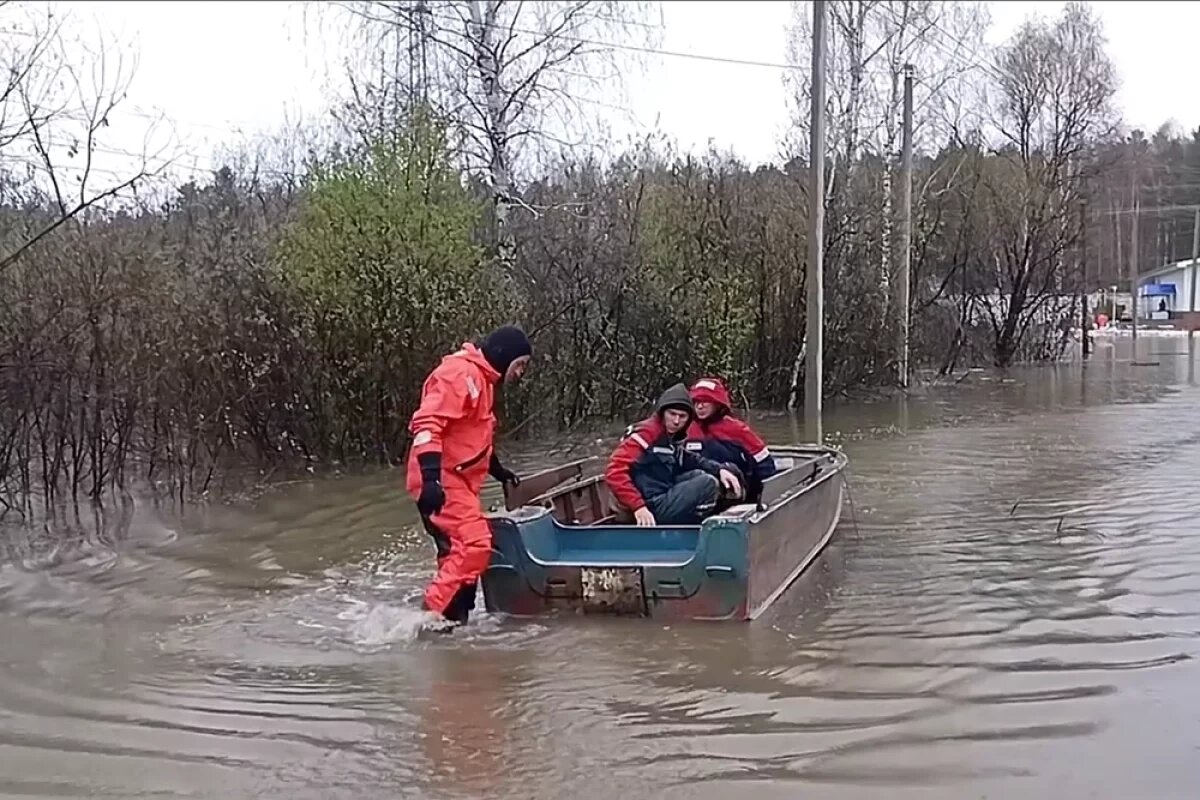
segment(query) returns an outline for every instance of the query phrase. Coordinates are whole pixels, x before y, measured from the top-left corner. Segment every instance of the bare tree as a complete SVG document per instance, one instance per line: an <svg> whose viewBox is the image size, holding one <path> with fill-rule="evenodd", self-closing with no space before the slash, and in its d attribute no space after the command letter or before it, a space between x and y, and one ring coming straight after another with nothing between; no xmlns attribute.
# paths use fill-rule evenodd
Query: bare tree
<svg viewBox="0 0 1200 800"><path fill-rule="evenodd" d="M0 272L14 263L31 248L65 224L169 167L169 159L152 166L148 150L149 130L141 154L106 150L101 143L102 132L110 126L113 113L126 98L135 65L127 65L118 48L112 53L102 37L89 44L81 37L68 35L67 20L48 10L44 15L21 13L23 8L7 3L0 5L0 16L14 17L12 35L0 49L0 67L9 77L0 92L0 152L8 163L22 163L33 185L45 187L53 213L18 239L6 243L6 251L0 257ZM123 175L96 166L97 154L105 152L134 157L139 163ZM111 177L96 188L94 178L106 172Z"/></svg>
<svg viewBox="0 0 1200 800"><path fill-rule="evenodd" d="M902 84L904 64L912 64L919 78L914 93L914 127L917 149L936 147L972 112L959 104L981 72L980 60L984 52L983 37L991 21L985 4L971 1L935 2L931 0L833 0L827 4L829 23L827 110L827 150L842 162L855 163L864 155L895 159L903 101ZM811 1L793 0L793 18L785 47L788 63L797 67L784 75L794 130L785 144L793 154L803 155L807 147L811 83L808 66L811 62Z"/></svg>
<svg viewBox="0 0 1200 800"><path fill-rule="evenodd" d="M831 284L846 280L845 271L853 270L864 279L863 311L886 325L894 323L892 282L895 257L895 191L899 170L904 66L911 63L916 69L914 126L917 149L933 149L945 142L962 122L965 109L954 100L966 96L971 77L979 73L977 61L988 22L986 7L978 2L935 2L931 0L833 0L827 4L829 40L827 51L827 147L829 170L826 183L827 231L826 266ZM803 158L807 150L811 88L811 2L793 2L794 24L789 28L786 52L789 63L797 67L785 74L793 121L792 137L784 145ZM918 187L913 214L922 215L925 187ZM803 347L793 367L797 387Z"/></svg>
<svg viewBox="0 0 1200 800"><path fill-rule="evenodd" d="M363 25L358 29L379 45L375 82L352 79L352 91L361 110L368 98L389 101L373 105L398 110L417 101L429 105L456 124L466 167L487 181L494 203L495 242L500 263L511 266L514 250L509 216L513 207L522 205L517 188L522 167L534 167L541 145L583 145L588 121L595 118L593 104L607 105L588 93L610 94L620 83L615 54L639 50L627 43L633 30L644 36L644 43L652 43L655 27L641 23L656 3L583 0L526 3L519 0L381 0L339 4Z"/></svg>
<svg viewBox="0 0 1200 800"><path fill-rule="evenodd" d="M919 77L914 97L913 125L918 148L942 141L955 120L946 114L974 72L988 22L987 8L978 2L937 2L933 0L834 0L829 3L829 39L827 74L828 151L833 170L827 185L827 200L845 192L865 160L882 161L881 216L878 278L885 298L892 271L893 184L899 169L900 119L904 94L902 80L906 63L915 66ZM796 145L802 153L808 140L811 81L806 69L787 72ZM793 2L794 23L788 36L787 55L791 65L808 65L811 60L811 1Z"/></svg>
<svg viewBox="0 0 1200 800"><path fill-rule="evenodd" d="M1074 213L1094 161L1092 148L1115 134L1118 119L1112 104L1117 87L1116 69L1107 54L1101 23L1088 6L1070 2L1054 24L1030 19L999 52L993 72L997 94L991 134L997 139L996 158L984 178L983 187L988 194L992 225L993 291L983 298L995 338L995 361L1003 367L1013 360L1028 332L1053 326L1064 312L1060 306L1075 294L1063 291L1064 256L1074 245L1078 230Z"/></svg>

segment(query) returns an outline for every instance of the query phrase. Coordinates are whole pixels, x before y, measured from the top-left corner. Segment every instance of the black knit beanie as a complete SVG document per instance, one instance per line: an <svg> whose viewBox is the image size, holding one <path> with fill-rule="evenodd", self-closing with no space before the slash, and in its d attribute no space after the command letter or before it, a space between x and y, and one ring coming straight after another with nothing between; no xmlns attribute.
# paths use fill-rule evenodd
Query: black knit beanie
<svg viewBox="0 0 1200 800"><path fill-rule="evenodd" d="M507 371L512 362L521 357L532 355L532 346L525 334L519 327L507 325L499 328L490 333L483 341L480 348L488 362L503 376Z"/></svg>

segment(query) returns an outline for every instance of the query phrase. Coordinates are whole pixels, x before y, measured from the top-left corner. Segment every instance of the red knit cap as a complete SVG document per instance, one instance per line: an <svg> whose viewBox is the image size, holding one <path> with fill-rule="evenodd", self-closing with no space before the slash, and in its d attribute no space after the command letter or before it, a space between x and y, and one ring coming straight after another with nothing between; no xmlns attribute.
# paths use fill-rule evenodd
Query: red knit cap
<svg viewBox="0 0 1200 800"><path fill-rule="evenodd" d="M727 389L724 384L719 378L711 377L706 377L698 379L689 392L693 402L711 402L722 406L727 410L731 409L731 400Z"/></svg>

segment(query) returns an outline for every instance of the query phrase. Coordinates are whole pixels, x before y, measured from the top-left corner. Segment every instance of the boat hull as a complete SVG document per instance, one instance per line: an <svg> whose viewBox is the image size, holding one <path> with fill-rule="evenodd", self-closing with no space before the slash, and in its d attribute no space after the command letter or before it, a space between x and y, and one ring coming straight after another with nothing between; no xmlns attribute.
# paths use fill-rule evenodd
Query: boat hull
<svg viewBox="0 0 1200 800"><path fill-rule="evenodd" d="M493 558L481 581L487 610L526 618L558 613L599 614L650 617L662 620L752 620L768 609L820 554L836 531L844 501L846 457L834 448L814 447L772 447L778 459L792 465L766 482L761 504L736 506L695 526L641 528L618 524L564 525L545 506L530 504L489 515L494 541Z"/></svg>

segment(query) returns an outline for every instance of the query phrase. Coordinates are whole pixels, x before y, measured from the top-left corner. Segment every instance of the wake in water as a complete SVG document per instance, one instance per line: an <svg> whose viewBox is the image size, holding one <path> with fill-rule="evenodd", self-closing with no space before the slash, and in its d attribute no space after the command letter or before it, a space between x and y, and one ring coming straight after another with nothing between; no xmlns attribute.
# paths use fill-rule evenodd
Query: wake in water
<svg viewBox="0 0 1200 800"><path fill-rule="evenodd" d="M265 644L290 650L295 657L312 653L313 648L337 660L336 653L372 655L411 646L418 642L443 643L453 646L464 643L508 644L514 637L522 641L545 630L544 626L524 624L505 630L504 616L485 611L481 590L468 625L457 625L421 608L421 601L430 570L401 558L380 563L370 558L361 564L327 569L320 584L258 598L241 609L215 614L205 622L210 629L202 639L210 640L216 633L221 640L233 635L247 639L239 649L257 649ZM277 658L282 654L276 649L269 657Z"/></svg>

